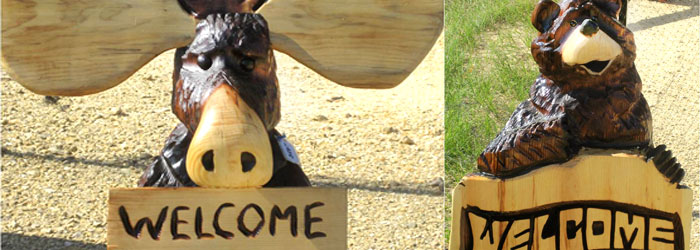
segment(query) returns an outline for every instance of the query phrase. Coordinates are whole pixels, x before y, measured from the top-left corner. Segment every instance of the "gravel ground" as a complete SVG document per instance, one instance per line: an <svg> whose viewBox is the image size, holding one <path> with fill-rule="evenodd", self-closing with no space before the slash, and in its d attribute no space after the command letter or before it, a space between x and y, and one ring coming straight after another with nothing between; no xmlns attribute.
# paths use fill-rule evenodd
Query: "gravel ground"
<svg viewBox="0 0 700 250"><path fill-rule="evenodd" d="M341 87L325 79L283 54L277 53L278 71L282 94L282 121L277 128L286 134L299 153L305 171L316 186L339 186L348 188L348 245L350 249L441 249L443 238L443 91L443 41L441 37L426 59L401 86L387 90L364 90ZM104 249L106 236L106 201L109 188L134 187L144 168L160 150L166 137L178 121L170 111L171 76L173 51L168 51L151 62L119 86L96 95L77 97L46 98L24 89L3 72L2 81L2 249Z"/></svg>
<svg viewBox="0 0 700 250"><path fill-rule="evenodd" d="M700 20L697 0L671 1L665 3L643 0L632 0L629 5L627 26L634 32L637 49L637 57L635 63L643 83L643 92L650 106L653 119L653 139L655 144L665 144L674 154L687 172L683 183L691 187L694 192L693 226L691 232L691 249L699 249L700 234L698 216L698 207L700 156L699 140L700 136L700 79L699 75L700 65Z"/></svg>

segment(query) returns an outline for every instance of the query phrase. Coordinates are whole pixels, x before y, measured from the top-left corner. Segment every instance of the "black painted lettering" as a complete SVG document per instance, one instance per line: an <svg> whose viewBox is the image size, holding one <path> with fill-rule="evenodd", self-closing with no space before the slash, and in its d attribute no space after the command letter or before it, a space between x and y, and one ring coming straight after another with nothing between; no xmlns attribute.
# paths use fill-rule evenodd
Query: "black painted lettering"
<svg viewBox="0 0 700 250"><path fill-rule="evenodd" d="M583 228L584 222L585 221L582 221L577 224L576 225L576 221L572 220L568 220L566 223L566 227L567 237L569 239L573 239L576 237L576 233Z"/></svg>
<svg viewBox="0 0 700 250"><path fill-rule="evenodd" d="M270 226L269 230L271 235L274 236L276 232L276 223L277 219L290 219L290 230L292 235L296 237L298 233L297 230L297 210L295 206L291 206L286 209L284 213L282 213L279 207L276 205L271 209L270 222Z"/></svg>
<svg viewBox="0 0 700 250"><path fill-rule="evenodd" d="M604 232L604 222L602 221L594 221L592 224L592 231L593 235L602 235Z"/></svg>
<svg viewBox="0 0 700 250"><path fill-rule="evenodd" d="M625 228L620 227L619 229L622 242L624 249L632 249L632 244L633 244L638 231L638 228L635 228L632 233L628 238L624 229Z"/></svg>
<svg viewBox="0 0 700 250"><path fill-rule="evenodd" d="M189 208L185 206L179 206L173 209L171 216L171 233L173 237L173 240L184 239L190 239L189 235L183 234L179 234L178 231L178 224L182 223L183 224L187 224L187 221L181 220L179 220L178 213L179 210L189 210Z"/></svg>
<svg viewBox="0 0 700 250"><path fill-rule="evenodd" d="M554 236L558 236L559 232L559 215L558 211L551 211L553 212L549 213L541 234L541 238L543 239L547 239Z"/></svg>
<svg viewBox="0 0 700 250"><path fill-rule="evenodd" d="M610 201L573 201L545 205L520 211L488 211L469 205L461 211L465 223L462 232L467 234L462 237L464 248L469 250L500 249L521 250L532 247L536 240L539 249L557 249L563 245L579 249L668 249L670 244L675 249L682 249L684 243L682 223L678 214L665 212L644 207ZM494 231L498 232L499 228L504 232L494 235ZM530 226L525 225L524 221L529 221Z"/></svg>
<svg viewBox="0 0 700 250"><path fill-rule="evenodd" d="M168 207L164 207L159 214L157 221L155 225L153 225L151 220L147 216L139 220L138 221L135 226L131 225L128 214L124 206L119 206L119 214L126 233L139 240L143 226L146 225L150 235L152 239L156 240L160 240L160 234L162 227L167 215L167 211Z"/></svg>
<svg viewBox="0 0 700 250"><path fill-rule="evenodd" d="M244 235L248 237L254 237L259 234L265 222L263 210L257 204L250 203L242 210L238 217L238 228L240 232ZM248 229L248 228L245 224L244 218L246 213L252 207L259 215L260 219L256 227L252 230Z"/></svg>
<svg viewBox="0 0 700 250"><path fill-rule="evenodd" d="M309 239L311 239L319 237L326 237L326 234L322 232L311 232L311 224L315 222L321 222L323 218L317 217L312 217L311 214L311 209L312 209L316 207L324 206L325 204L321 202L315 202L311 204L306 206L304 215L305 219L305 236Z"/></svg>
<svg viewBox="0 0 700 250"><path fill-rule="evenodd" d="M480 238L482 241L488 232L489 239L489 243L491 244L494 244L493 233L493 225L492 227L493 221L489 220L487 220L484 226L484 228L480 236Z"/></svg>
<svg viewBox="0 0 700 250"><path fill-rule="evenodd" d="M524 235L527 236L527 240L519 244L518 244L511 248L511 250L513 250L531 246L532 239L531 234L532 223L528 223L529 227L513 235L513 238L516 239ZM531 222L535 220L534 219L530 219L527 221ZM521 220L517 221L513 223L518 223L523 221Z"/></svg>
<svg viewBox="0 0 700 250"><path fill-rule="evenodd" d="M221 211L225 208L228 207L233 207L235 206L231 203L225 203L221 205L217 208L217 209L214 216L213 226L216 234L226 239L232 239L234 236L232 232L224 230L220 227L219 219Z"/></svg>
<svg viewBox="0 0 700 250"><path fill-rule="evenodd" d="M209 233L203 232L202 227L202 214L201 207L197 207L196 211L195 222L195 235L196 233L198 239L206 238L214 238L214 236L213 235Z"/></svg>

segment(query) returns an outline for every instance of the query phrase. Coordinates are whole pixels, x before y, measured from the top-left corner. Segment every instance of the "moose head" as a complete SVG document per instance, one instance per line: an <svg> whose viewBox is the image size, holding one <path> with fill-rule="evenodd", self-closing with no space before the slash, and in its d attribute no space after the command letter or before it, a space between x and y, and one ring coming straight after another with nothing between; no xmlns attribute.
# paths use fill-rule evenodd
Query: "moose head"
<svg viewBox="0 0 700 250"><path fill-rule="evenodd" d="M275 73L275 62L266 22L259 14L249 13L211 13L197 25L195 40L187 47L178 49L176 54L173 87L172 110L193 136L187 151L187 172L195 183L206 183L211 186L262 186L271 178L273 161L268 134L280 120L280 105L278 85Z"/></svg>
<svg viewBox="0 0 700 250"><path fill-rule="evenodd" d="M172 110L180 122L168 138L162 152L147 169L138 184L145 186L187 186L232 187L289 186L309 185L290 144L274 129L280 118L280 102L273 49L286 53L330 80L345 86L367 88L385 88L397 85L413 70L427 53L442 29L442 1L415 0L410 4L400 1L361 0L342 4L334 0L174 0L152 1L128 0L99 0L87 2L70 2L72 8L57 8L66 4L63 0L49 0L33 3L17 0L2 1L3 16L3 63L15 80L33 92L46 95L85 95L99 92L117 85L148 61L166 49L176 48L173 77ZM41 50L42 57L35 56Z"/></svg>

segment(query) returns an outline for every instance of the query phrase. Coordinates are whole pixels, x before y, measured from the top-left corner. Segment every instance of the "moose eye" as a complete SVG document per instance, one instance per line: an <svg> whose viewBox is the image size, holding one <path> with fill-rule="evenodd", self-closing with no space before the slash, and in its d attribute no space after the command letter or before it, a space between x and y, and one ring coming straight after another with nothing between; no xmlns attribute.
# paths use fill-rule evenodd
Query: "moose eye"
<svg viewBox="0 0 700 250"><path fill-rule="evenodd" d="M242 70L250 72L255 68L255 60L249 57L245 57L240 60L239 64Z"/></svg>
<svg viewBox="0 0 700 250"><path fill-rule="evenodd" d="M577 24L576 20L571 20L569 23L571 27L573 27L577 25Z"/></svg>
<svg viewBox="0 0 700 250"><path fill-rule="evenodd" d="M210 68L212 64L212 62L211 58L206 55L202 54L200 54L197 59L197 63L200 68L204 70L206 70Z"/></svg>

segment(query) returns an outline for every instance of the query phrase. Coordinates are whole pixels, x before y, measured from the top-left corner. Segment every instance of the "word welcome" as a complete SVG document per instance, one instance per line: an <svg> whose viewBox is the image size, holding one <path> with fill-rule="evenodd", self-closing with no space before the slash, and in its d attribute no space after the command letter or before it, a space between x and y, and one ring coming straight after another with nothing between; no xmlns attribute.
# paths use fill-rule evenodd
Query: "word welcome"
<svg viewBox="0 0 700 250"><path fill-rule="evenodd" d="M119 206L119 217L126 233L136 239L140 239L144 225L146 227L150 236L154 240L160 240L163 226L169 224L172 240L211 239L217 237L228 239L233 239L235 229L222 227L220 218L223 213L234 212L235 205L231 203L223 203L218 206L212 218L203 218L202 207L196 207L194 218L183 218L180 213L191 209L187 206L177 206L172 209L168 206L164 206L156 217L155 221L149 217L145 217L132 224L128 211L124 206ZM259 204L249 203L236 214L237 231L243 236L250 238L256 237L267 224L271 236L275 236L277 232L277 220L289 220L290 234L295 237L298 235L298 209L294 205L286 207L284 211L275 204L267 215ZM303 207L303 226L304 236L308 239L326 237L326 233L312 230L312 224L324 221L321 217L312 216L313 209L324 206L324 202L314 202ZM184 224L189 224L191 220L195 235L180 233L179 227ZM204 232L203 227L204 222L209 223L214 227L214 232ZM245 218L252 215L257 218L255 223L246 223ZM170 214L170 220L166 219Z"/></svg>
<svg viewBox="0 0 700 250"><path fill-rule="evenodd" d="M668 213L643 207L609 201L576 201L552 204L515 212L484 211L475 206L468 206L461 211L464 217L463 232L464 248L469 250L506 249L512 250L521 249L590 249L661 250L668 249L683 250L683 229L678 213Z"/></svg>

